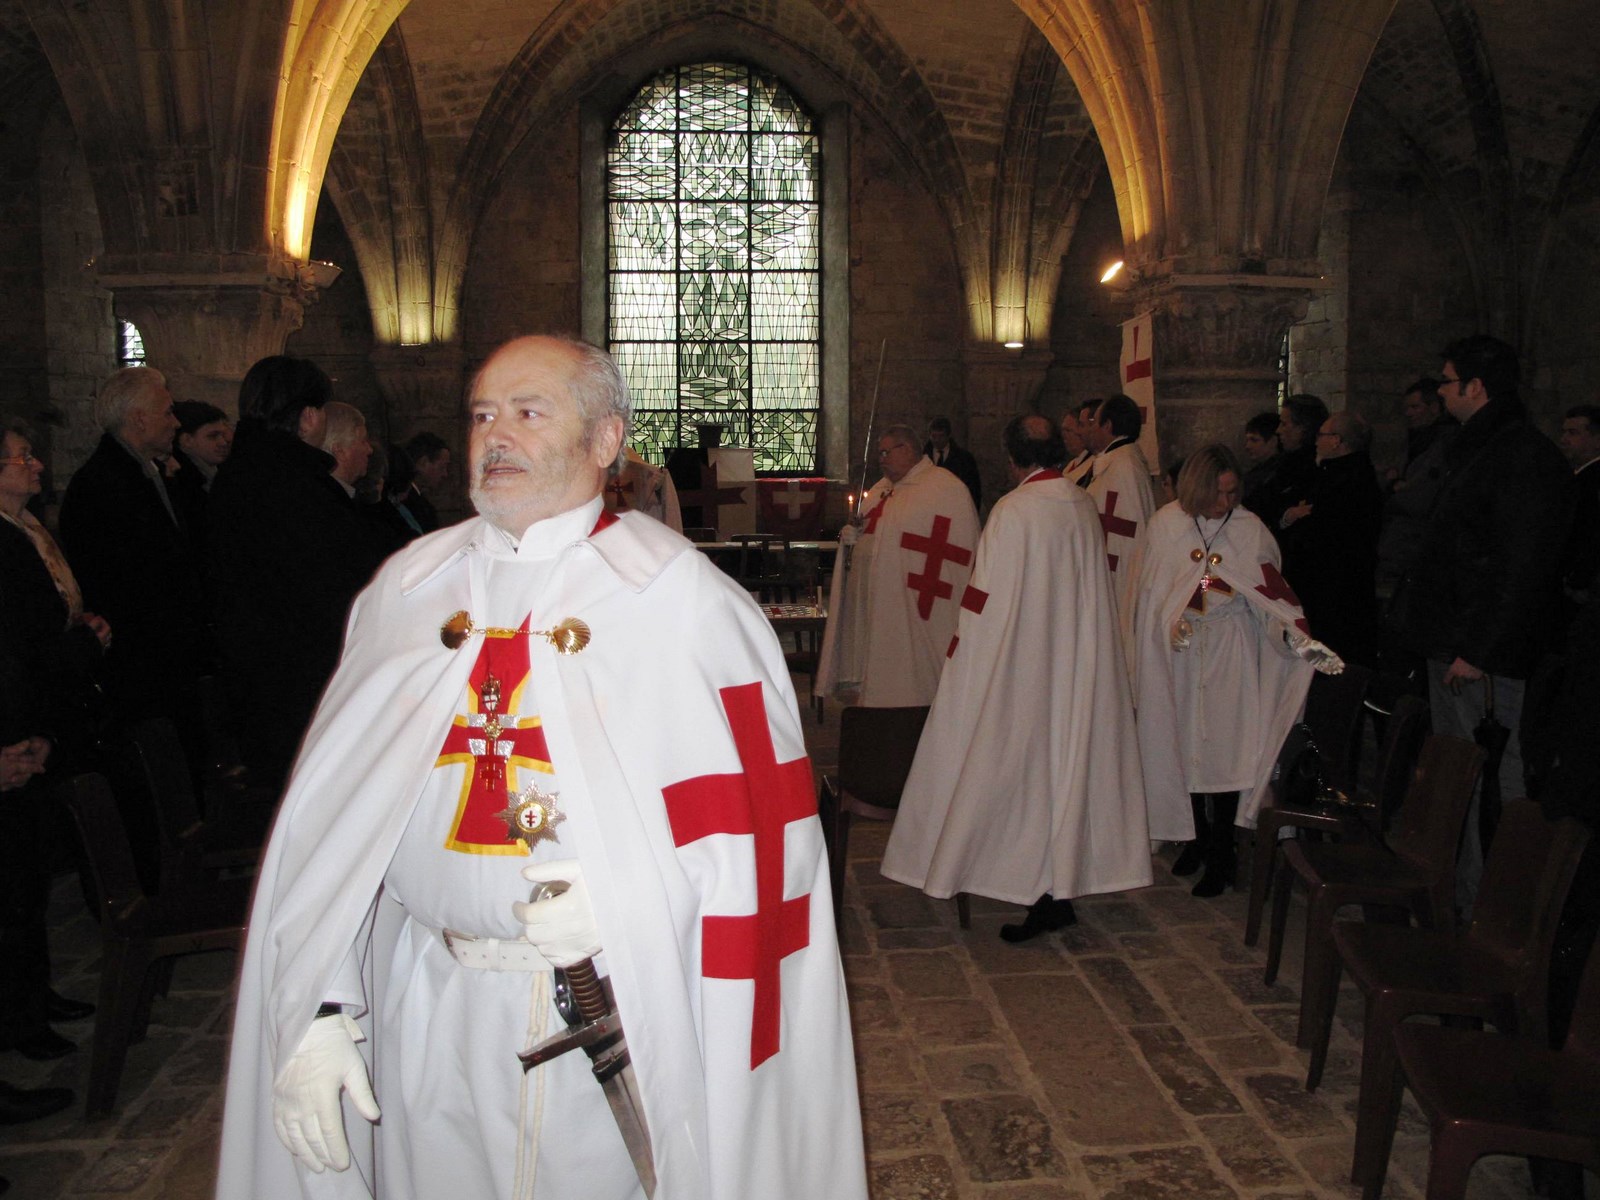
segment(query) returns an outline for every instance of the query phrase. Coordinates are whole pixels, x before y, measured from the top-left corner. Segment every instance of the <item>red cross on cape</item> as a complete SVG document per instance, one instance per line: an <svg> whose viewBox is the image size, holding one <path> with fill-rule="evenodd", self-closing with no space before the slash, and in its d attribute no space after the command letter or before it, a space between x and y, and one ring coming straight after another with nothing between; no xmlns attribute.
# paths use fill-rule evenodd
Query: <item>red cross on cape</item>
<svg viewBox="0 0 1600 1200"><path fill-rule="evenodd" d="M1136 521L1114 515L1120 494L1116 491L1106 491L1105 496L1105 510L1099 517L1103 532L1107 537L1114 535L1131 538L1137 535L1138 525ZM1108 552L1107 557L1109 569L1114 572L1118 569L1119 556Z"/></svg>
<svg viewBox="0 0 1600 1200"><path fill-rule="evenodd" d="M887 501L893 494L892 488L882 493L877 502L863 517L865 534L875 534L876 526L882 515Z"/></svg>
<svg viewBox="0 0 1600 1200"><path fill-rule="evenodd" d="M916 534L909 531L902 532L901 548L926 554L923 571L907 573L906 586L918 593L917 608L919 617L925 621L930 620L936 600L953 596L953 583L942 579L942 567L945 560L964 566L971 562L973 551L950 542L951 517L936 515L929 535Z"/></svg>
<svg viewBox="0 0 1600 1200"><path fill-rule="evenodd" d="M810 894L785 899L785 829L788 824L816 817L816 805L809 758L777 762L760 682L720 688L721 702L743 771L739 773L704 775L668 785L662 791L675 845L681 847L715 834L751 835L755 860L755 912L743 915L708 915L702 918L702 974L707 978L752 981L754 991L749 1057L752 1071L779 1052L782 1021L781 961L810 945Z"/></svg>
<svg viewBox="0 0 1600 1200"><path fill-rule="evenodd" d="M530 672L527 636L508 638L485 637L468 681L466 713L454 717L434 765L466 764L459 801L444 843L445 848L467 854L526 855L526 843L510 835L504 819L496 815L507 807L507 792L517 786L516 773L518 769L553 773L541 720L536 716L511 716L521 711ZM500 700L495 711L500 720L496 731L482 702L482 691L491 673L500 685ZM526 617L520 628L525 632L530 625Z"/></svg>
<svg viewBox="0 0 1600 1200"><path fill-rule="evenodd" d="M1262 562L1260 567L1264 583L1256 586L1255 590L1269 600L1280 601L1298 609L1302 607L1297 595L1276 566L1270 562ZM1302 615L1294 621L1295 627L1310 637L1310 626Z"/></svg>

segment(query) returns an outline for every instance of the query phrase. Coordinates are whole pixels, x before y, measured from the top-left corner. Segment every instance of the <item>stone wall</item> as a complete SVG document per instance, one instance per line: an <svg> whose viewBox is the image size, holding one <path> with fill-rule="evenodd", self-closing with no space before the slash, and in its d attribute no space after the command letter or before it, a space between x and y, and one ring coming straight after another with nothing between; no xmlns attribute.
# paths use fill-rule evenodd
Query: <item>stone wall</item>
<svg viewBox="0 0 1600 1200"><path fill-rule="evenodd" d="M1119 390L1120 325L1135 314L1124 289L1098 282L1108 263L1122 257L1122 237L1109 176L1102 172L1098 177L1080 215L1076 233L1064 259L1054 310L1049 346L1055 357L1039 397L1039 410L1056 421L1068 406L1085 399L1102 398Z"/></svg>
<svg viewBox="0 0 1600 1200"><path fill-rule="evenodd" d="M38 114L22 112L20 105L0 120L0 417L33 419L45 405L48 392L46 351L44 289L38 177Z"/></svg>

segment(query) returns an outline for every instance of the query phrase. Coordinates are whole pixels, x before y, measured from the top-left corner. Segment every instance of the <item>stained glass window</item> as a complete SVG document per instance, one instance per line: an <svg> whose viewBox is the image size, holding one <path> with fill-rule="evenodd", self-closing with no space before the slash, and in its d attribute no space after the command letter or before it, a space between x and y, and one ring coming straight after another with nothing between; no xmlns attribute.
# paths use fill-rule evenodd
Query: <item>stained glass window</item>
<svg viewBox="0 0 1600 1200"><path fill-rule="evenodd" d="M816 474L821 381L820 300L819 140L814 121L776 78L741 64L699 63L661 72L638 91L611 128L607 169L609 345L635 396L634 443L646 457L661 464L674 447L697 444L697 424L724 425L723 445L754 447L757 472Z"/></svg>

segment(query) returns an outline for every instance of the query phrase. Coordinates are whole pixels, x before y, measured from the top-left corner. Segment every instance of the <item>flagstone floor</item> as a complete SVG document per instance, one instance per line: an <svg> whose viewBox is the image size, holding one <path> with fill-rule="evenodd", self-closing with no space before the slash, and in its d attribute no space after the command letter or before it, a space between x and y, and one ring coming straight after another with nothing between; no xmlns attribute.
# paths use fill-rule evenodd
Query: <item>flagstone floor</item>
<svg viewBox="0 0 1600 1200"><path fill-rule="evenodd" d="M1358 1193L1345 1182L1352 1137L1360 1020L1358 996L1346 988L1325 1082L1315 1094L1303 1091L1306 1054L1294 1049L1299 926L1291 927L1282 985L1262 986L1262 953L1242 946L1243 893L1197 901L1157 862L1157 885L1142 891L1079 901L1079 925L1020 947L1001 943L996 930L1018 910L975 899L971 931L958 929L953 905L883 880L876 870L888 827L861 822L851 834L843 936L874 1200L1184 1200L1350 1198ZM149 1039L132 1050L114 1116L88 1123L80 1106L31 1125L0 1128L0 1169L18 1200L195 1200L211 1196L233 968L232 953L212 953L181 961L169 998L155 1002ZM94 998L99 942L73 880L62 879L53 898L53 942L58 988L69 996ZM57 1064L31 1064L13 1053L0 1054L0 1078L17 1085L85 1087L91 1023L60 1027L84 1049ZM1425 1180L1426 1129L1408 1101L1386 1196L1421 1197ZM1474 1172L1470 1200L1509 1200L1531 1194L1525 1163L1485 1158ZM807 711L807 734L820 771L836 760L837 712L831 705L820 727Z"/></svg>

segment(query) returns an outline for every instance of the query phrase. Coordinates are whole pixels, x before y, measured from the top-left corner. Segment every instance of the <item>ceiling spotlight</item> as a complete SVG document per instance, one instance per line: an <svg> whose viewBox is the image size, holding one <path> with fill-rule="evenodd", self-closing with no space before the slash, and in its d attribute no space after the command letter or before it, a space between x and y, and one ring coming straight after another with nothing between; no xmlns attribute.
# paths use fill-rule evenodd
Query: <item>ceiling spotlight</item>
<svg viewBox="0 0 1600 1200"><path fill-rule="evenodd" d="M1003 344L1005 349L1022 349L1025 344L1021 341L1008 341Z"/></svg>
<svg viewBox="0 0 1600 1200"><path fill-rule="evenodd" d="M1124 266L1123 260L1117 260L1110 264L1100 278L1102 284L1108 283L1115 279L1122 270Z"/></svg>

